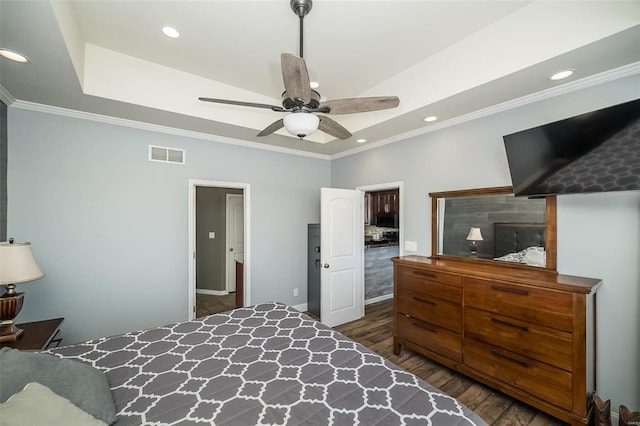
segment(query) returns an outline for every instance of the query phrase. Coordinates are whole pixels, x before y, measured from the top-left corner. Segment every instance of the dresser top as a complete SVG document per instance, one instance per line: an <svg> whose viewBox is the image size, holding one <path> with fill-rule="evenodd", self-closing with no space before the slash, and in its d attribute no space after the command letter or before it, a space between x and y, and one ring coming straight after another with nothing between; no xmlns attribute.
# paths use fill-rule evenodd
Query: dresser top
<svg viewBox="0 0 640 426"><path fill-rule="evenodd" d="M426 269L436 270L484 278L504 280L560 290L587 294L595 291L602 284L600 279L582 277L560 274L542 269L538 270L534 267L524 267L520 265L513 265L487 260L468 261L451 259L436 259L423 256L412 255L392 258L394 264L401 264Z"/></svg>

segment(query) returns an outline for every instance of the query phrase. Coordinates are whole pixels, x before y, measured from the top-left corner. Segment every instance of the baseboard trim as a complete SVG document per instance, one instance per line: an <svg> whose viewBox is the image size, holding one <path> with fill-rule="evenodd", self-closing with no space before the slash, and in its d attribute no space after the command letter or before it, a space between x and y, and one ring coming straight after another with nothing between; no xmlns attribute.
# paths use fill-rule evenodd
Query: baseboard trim
<svg viewBox="0 0 640 426"><path fill-rule="evenodd" d="M196 289L196 293L199 294L203 294L217 296L224 296L229 294L229 292L225 291L216 290L202 289Z"/></svg>
<svg viewBox="0 0 640 426"><path fill-rule="evenodd" d="M304 304L294 305L290 306L297 310L301 312L306 312L308 309L308 304L306 303L302 303Z"/></svg>
<svg viewBox="0 0 640 426"><path fill-rule="evenodd" d="M391 294L388 294L365 300L365 305L367 305L394 298L393 297L393 293L389 293Z"/></svg>
<svg viewBox="0 0 640 426"><path fill-rule="evenodd" d="M384 295L377 297L365 300L365 305L366 305L386 300L394 298L393 297L393 293L389 293L391 294ZM291 305L293 308L301 312L305 312L308 310L308 306L307 302L302 304L296 305Z"/></svg>

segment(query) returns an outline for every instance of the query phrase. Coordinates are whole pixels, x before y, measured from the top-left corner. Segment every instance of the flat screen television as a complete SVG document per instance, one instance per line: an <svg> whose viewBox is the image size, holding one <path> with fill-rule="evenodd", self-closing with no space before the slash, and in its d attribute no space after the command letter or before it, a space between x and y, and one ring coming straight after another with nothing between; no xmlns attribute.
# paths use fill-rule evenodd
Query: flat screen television
<svg viewBox="0 0 640 426"><path fill-rule="evenodd" d="M515 195L532 197L556 194L567 194L633 190L640 190L640 98L632 101L503 136L504 143Z"/></svg>

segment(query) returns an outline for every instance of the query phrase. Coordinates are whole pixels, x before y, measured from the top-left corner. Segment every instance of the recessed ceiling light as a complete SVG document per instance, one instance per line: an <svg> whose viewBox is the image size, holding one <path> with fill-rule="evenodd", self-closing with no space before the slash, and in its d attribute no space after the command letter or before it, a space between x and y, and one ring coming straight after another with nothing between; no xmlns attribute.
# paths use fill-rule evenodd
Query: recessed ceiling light
<svg viewBox="0 0 640 426"><path fill-rule="evenodd" d="M321 85L318 82L312 81L310 82L310 86L312 89L316 89Z"/></svg>
<svg viewBox="0 0 640 426"><path fill-rule="evenodd" d="M571 69L566 69L568 70L563 70L558 72L554 74L550 77L550 80L559 80L567 78L574 74L575 70Z"/></svg>
<svg viewBox="0 0 640 426"><path fill-rule="evenodd" d="M363 143L366 142L366 139L362 138L361 139L357 139L358 144L359 143Z"/></svg>
<svg viewBox="0 0 640 426"><path fill-rule="evenodd" d="M180 33L174 28L169 26L166 26L162 27L162 32L168 37L172 38L176 38L180 37Z"/></svg>
<svg viewBox="0 0 640 426"><path fill-rule="evenodd" d="M0 56L11 60L16 62L25 63L29 62L29 59L24 55L18 52L3 48L1 48L0 51Z"/></svg>
<svg viewBox="0 0 640 426"><path fill-rule="evenodd" d="M432 122L437 120L437 117L435 116L429 116L423 119L425 120L423 121L428 122Z"/></svg>

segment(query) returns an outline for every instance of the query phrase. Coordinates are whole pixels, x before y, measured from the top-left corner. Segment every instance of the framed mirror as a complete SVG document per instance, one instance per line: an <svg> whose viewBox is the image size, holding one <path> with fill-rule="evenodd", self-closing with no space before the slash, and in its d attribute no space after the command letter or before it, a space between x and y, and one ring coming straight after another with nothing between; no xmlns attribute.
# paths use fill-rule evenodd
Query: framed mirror
<svg viewBox="0 0 640 426"><path fill-rule="evenodd" d="M432 204L432 258L443 259L449 258L472 262L484 261L489 262L498 262L502 265L557 271L556 197L533 198L515 197L510 186L474 189L430 193Z"/></svg>

